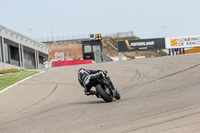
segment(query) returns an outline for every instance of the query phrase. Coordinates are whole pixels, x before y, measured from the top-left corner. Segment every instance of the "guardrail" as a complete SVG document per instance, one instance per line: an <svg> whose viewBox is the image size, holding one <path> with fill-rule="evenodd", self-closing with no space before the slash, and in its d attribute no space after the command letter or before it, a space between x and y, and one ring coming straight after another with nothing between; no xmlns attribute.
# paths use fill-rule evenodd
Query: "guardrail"
<svg viewBox="0 0 200 133"><path fill-rule="evenodd" d="M87 34L83 35L78 35L62 36L54 36L50 37L36 38L34 39L40 42L46 43L51 42L55 42L70 41L87 40L89 39L89 35L85 35ZM126 31L128 32L123 32L111 33L107 34L109 33L102 33L101 36L102 38L106 38L115 36L122 37L129 37L134 36L133 31Z"/></svg>

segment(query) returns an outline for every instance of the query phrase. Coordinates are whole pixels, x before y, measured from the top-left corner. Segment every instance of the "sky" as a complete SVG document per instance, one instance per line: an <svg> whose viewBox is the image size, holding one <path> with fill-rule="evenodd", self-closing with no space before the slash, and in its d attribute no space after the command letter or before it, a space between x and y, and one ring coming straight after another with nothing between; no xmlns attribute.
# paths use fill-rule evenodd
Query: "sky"
<svg viewBox="0 0 200 133"><path fill-rule="evenodd" d="M0 0L0 24L20 33L33 38L40 38L54 36L88 35L92 33L96 34L101 33L102 35L120 32L133 31L135 36L142 38L178 37L181 36L196 35L200 35L200 0Z"/></svg>

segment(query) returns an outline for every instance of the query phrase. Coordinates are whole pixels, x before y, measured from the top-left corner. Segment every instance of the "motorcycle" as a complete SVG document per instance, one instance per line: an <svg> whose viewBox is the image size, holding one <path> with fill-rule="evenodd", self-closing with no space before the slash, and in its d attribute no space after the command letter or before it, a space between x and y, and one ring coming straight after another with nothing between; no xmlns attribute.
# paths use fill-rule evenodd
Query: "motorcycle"
<svg viewBox="0 0 200 133"><path fill-rule="evenodd" d="M98 98L102 98L105 102L112 102L114 97L116 100L117 98L117 100L121 98L121 97L118 91L111 85L112 83L108 75L106 74L109 72L105 71L103 72L105 76L102 77L104 78L100 77L102 78L97 78L94 84L94 85L96 89L96 95Z"/></svg>

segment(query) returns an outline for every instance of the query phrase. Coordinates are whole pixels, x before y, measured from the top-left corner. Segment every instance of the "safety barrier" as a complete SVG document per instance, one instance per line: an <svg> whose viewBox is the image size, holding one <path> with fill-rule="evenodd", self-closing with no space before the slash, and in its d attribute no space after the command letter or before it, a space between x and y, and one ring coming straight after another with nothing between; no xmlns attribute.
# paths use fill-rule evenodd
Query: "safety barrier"
<svg viewBox="0 0 200 133"><path fill-rule="evenodd" d="M52 63L52 67L66 66L75 65L85 64L89 64L93 63L93 60L89 59L87 60L74 60L60 61L53 61Z"/></svg>

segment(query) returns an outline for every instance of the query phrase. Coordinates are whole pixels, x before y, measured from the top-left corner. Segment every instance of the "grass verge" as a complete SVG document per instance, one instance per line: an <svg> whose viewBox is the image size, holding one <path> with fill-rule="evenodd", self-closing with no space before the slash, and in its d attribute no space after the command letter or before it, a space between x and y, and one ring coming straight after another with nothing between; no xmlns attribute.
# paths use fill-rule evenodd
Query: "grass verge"
<svg viewBox="0 0 200 133"><path fill-rule="evenodd" d="M39 71L20 71L20 72L5 74L7 75L0 76L0 91L13 84L32 75L39 73Z"/></svg>

